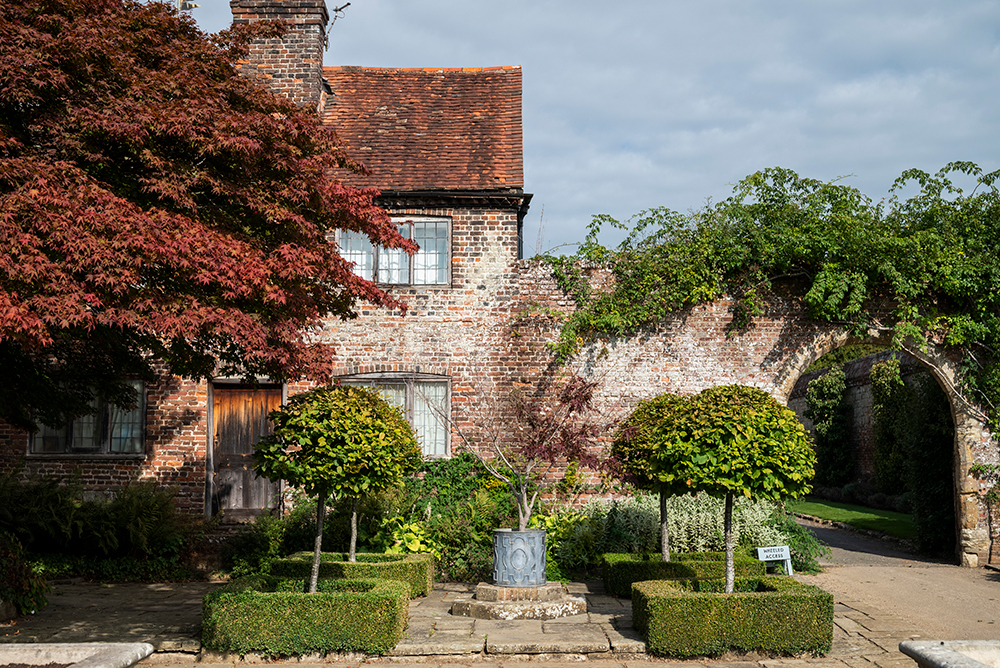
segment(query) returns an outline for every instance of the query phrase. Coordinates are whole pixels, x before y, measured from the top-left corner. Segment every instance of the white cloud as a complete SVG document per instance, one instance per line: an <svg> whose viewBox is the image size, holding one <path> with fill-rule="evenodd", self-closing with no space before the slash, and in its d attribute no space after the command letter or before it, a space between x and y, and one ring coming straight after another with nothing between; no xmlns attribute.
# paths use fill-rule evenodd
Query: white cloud
<svg viewBox="0 0 1000 668"><path fill-rule="evenodd" d="M966 0L946 5L936 0L720 0L682 1L510 0L502 3L461 0L355 0L333 28L326 63L398 67L523 65L526 190L535 194L526 232L526 246L534 247L543 204L547 246L581 239L592 214L607 213L623 219L644 208L663 205L683 211L726 196L733 182L761 168L780 164L821 180L852 174L847 181L878 200L902 170L913 166L932 172L953 159L974 160L988 170L1000 168L1000 4L990 0ZM218 30L230 21L227 1L204 0L194 14L206 29Z"/></svg>

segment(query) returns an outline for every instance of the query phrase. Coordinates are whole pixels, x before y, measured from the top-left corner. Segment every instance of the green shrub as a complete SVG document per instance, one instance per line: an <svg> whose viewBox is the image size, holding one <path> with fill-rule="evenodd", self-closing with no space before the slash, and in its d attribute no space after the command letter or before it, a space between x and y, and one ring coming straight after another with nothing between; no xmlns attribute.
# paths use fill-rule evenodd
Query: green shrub
<svg viewBox="0 0 1000 668"><path fill-rule="evenodd" d="M789 654L829 652L831 646L833 629L833 596L815 586L801 584L789 577L770 577L761 579L750 578L738 580L734 594L713 593L705 589L723 589L722 581L647 581L634 583L632 601L634 627L644 636L649 653L677 657L715 655L732 650L744 652L759 651Z"/></svg>
<svg viewBox="0 0 1000 668"><path fill-rule="evenodd" d="M50 589L47 583L36 571L26 558L22 546L15 536L0 531L0 601L12 603L20 614L31 614L44 608L48 604L45 594Z"/></svg>
<svg viewBox="0 0 1000 668"><path fill-rule="evenodd" d="M725 578L725 552L707 552L680 554L675 554L671 562L662 562L659 552L652 554L632 554L610 553L603 555L603 578L606 593L627 598L632 595L632 585L637 582L652 580L679 579L684 580ZM765 563L747 555L735 555L736 577L760 577L765 575Z"/></svg>
<svg viewBox="0 0 1000 668"><path fill-rule="evenodd" d="M16 535L28 551L35 554L50 553L107 558L126 557L145 559L178 556L190 532L189 522L175 510L175 490L162 488L151 482L133 482L110 491L106 497L86 498L78 480L41 477L22 482L15 473L0 475L0 528Z"/></svg>
<svg viewBox="0 0 1000 668"><path fill-rule="evenodd" d="M321 580L316 594L302 593L306 581L262 576L251 576L239 579L205 596L203 605L202 642L206 648L243 655L255 653L270 657L286 656L318 652L359 652L381 655L393 648L402 637L407 623L409 590L405 582L385 580Z"/></svg>
<svg viewBox="0 0 1000 668"><path fill-rule="evenodd" d="M364 579L397 580L407 583L411 596L425 596L433 588L433 558L428 554L383 554L357 553L357 562L348 562L344 553L321 553L319 577L325 579ZM271 566L271 574L276 577L289 578L307 578L311 572L313 554L308 552L300 552L283 559L275 560Z"/></svg>
<svg viewBox="0 0 1000 668"><path fill-rule="evenodd" d="M557 517L569 513L570 519L565 524L558 520L546 520L544 524L560 527L559 540L549 547L561 572L577 572L600 567L603 553L645 553L660 552L659 501L656 495L638 494L629 498L612 501L597 500L589 502L579 511L563 511L552 514ZM672 554L721 550L724 546L723 535L723 501L705 494L668 497L668 519ZM734 515L734 532L737 544L748 547L785 544L789 541L778 527L779 505L770 501L752 501L740 498L736 500Z"/></svg>

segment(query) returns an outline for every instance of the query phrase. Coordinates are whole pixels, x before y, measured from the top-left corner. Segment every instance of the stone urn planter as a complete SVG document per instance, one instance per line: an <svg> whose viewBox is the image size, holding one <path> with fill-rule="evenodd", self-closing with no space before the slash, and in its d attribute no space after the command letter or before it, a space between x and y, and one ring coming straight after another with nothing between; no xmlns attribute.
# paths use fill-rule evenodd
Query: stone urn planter
<svg viewBox="0 0 1000 668"><path fill-rule="evenodd" d="M493 579L495 585L503 587L538 587L546 584L546 532L541 529L530 529L522 531L507 529L495 529L493 535Z"/></svg>

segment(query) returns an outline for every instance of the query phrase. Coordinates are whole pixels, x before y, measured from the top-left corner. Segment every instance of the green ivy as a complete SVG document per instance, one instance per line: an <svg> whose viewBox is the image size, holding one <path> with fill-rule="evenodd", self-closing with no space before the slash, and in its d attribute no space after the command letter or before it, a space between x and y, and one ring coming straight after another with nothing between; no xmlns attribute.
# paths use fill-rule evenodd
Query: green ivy
<svg viewBox="0 0 1000 668"><path fill-rule="evenodd" d="M663 208L644 211L625 223L597 215L574 261L610 272L613 279L606 290L587 290L579 270L569 269L570 261L547 259L561 287L574 297L580 307L565 321L554 351L564 361L591 340L630 335L658 326L669 314L728 295L736 301L732 332L748 327L775 291L801 299L814 319L842 325L862 337L872 328L891 331L896 348L910 340L921 346L932 341L964 352L963 388L987 408L994 431L1000 431L994 406L1000 405L1000 193L995 184L1000 172L986 174L974 163L954 162L934 174L908 169L894 184L888 200L874 201L848 185L805 178L787 169L773 168L758 172L737 183L730 198L685 215ZM617 249L604 248L596 239L602 227L632 228ZM951 180L955 175L975 182L977 187L967 194ZM898 193L915 185L920 191L905 200Z"/></svg>
<svg viewBox="0 0 1000 668"><path fill-rule="evenodd" d="M841 486L853 481L854 459L851 446L850 423L851 408L845 400L846 388L846 377L842 367L837 366L809 382L806 393L807 410L804 415L813 422L813 436L816 447L817 458L815 482L820 485L831 486Z"/></svg>

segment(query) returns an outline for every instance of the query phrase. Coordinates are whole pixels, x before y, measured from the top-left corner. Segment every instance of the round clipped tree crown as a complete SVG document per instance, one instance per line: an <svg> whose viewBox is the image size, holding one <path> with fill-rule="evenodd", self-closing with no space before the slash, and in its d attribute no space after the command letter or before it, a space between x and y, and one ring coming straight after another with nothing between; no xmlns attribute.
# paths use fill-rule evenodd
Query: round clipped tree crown
<svg viewBox="0 0 1000 668"><path fill-rule="evenodd" d="M811 490L810 482L814 474L815 454L810 438L795 413L760 389L736 385L709 388L688 399L677 408L668 424L658 427L665 432L654 453L651 463L651 474L671 487L680 486L692 492L704 491L715 496L741 494L749 498L774 499L801 497Z"/></svg>
<svg viewBox="0 0 1000 668"><path fill-rule="evenodd" d="M291 397L283 407L269 415L275 426L273 435L262 438L255 448L254 461L259 474L272 480L284 480L311 496L333 494L355 497L394 486L420 465L422 454L411 426L399 410L390 404L374 389L345 385L337 387L323 387Z"/></svg>

